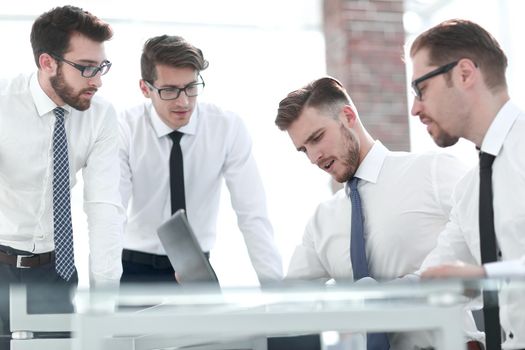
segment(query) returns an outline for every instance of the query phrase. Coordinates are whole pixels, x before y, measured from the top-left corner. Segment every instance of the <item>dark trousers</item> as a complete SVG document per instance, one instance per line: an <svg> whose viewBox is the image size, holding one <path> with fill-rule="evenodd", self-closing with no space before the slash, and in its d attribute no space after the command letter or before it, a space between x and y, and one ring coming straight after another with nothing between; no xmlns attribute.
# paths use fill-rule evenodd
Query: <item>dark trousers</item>
<svg viewBox="0 0 525 350"><path fill-rule="evenodd" d="M122 256L123 273L121 279L121 283L159 283L166 282L177 283L175 276L175 272L167 256L146 253L132 250L124 249ZM209 259L210 253L204 251L204 255Z"/></svg>
<svg viewBox="0 0 525 350"><path fill-rule="evenodd" d="M267 344L268 346L268 350L321 350L321 342L319 334L311 334L309 335L296 336L286 337L276 337L268 338Z"/></svg>
<svg viewBox="0 0 525 350"><path fill-rule="evenodd" d="M169 261L168 257L124 249L122 257L123 273L121 279L121 283L159 283L166 282L177 283L175 277L175 272Z"/></svg>
<svg viewBox="0 0 525 350"><path fill-rule="evenodd" d="M20 268L4 263L0 263L0 316L2 327L0 341L0 350L9 350L10 333L9 312L9 286L13 284L25 285L27 289L27 309L28 313L38 314L51 313L72 313L74 309L71 298L71 293L78 283L78 279L76 270L69 281L65 281L56 273L54 261L47 264L31 268ZM31 255L31 253L17 250L3 246L0 248L4 253L19 255Z"/></svg>

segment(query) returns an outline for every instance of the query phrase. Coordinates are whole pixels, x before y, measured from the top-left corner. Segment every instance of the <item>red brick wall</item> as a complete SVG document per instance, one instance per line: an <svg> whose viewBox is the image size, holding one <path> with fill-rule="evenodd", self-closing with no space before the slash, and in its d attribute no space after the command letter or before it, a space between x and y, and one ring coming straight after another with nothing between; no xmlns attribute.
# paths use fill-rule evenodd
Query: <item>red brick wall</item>
<svg viewBox="0 0 525 350"><path fill-rule="evenodd" d="M409 150L410 145L408 123L408 114L406 92L405 67L402 58L405 35L402 21L403 13L403 0L324 0L323 6L324 28L326 44L327 72L342 82L349 92L358 110L363 123L374 138L379 139L392 150Z"/></svg>

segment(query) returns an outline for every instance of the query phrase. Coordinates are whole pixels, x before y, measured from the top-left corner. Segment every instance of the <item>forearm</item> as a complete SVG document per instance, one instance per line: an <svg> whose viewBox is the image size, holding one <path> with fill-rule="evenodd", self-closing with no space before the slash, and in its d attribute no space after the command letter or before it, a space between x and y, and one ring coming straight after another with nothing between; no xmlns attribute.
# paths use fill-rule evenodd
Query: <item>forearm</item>
<svg viewBox="0 0 525 350"><path fill-rule="evenodd" d="M85 203L85 209L88 219L89 242L90 256L90 279L96 284L109 284L118 283L122 272L121 256L123 247L122 232L124 217L121 207L110 203Z"/></svg>

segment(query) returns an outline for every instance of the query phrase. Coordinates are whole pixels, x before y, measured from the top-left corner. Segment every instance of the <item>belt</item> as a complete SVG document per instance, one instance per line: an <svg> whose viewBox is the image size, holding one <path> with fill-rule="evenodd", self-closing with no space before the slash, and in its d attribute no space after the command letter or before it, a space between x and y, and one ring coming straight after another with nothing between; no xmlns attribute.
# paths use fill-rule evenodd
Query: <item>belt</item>
<svg viewBox="0 0 525 350"><path fill-rule="evenodd" d="M9 264L18 268L33 268L53 262L55 258L55 251L39 254L24 255L8 254L0 250L0 262Z"/></svg>
<svg viewBox="0 0 525 350"><path fill-rule="evenodd" d="M165 269L172 268L171 264L168 257L164 255L159 255L146 253L124 249L122 255L122 260L144 265L149 265L155 268L160 269Z"/></svg>
<svg viewBox="0 0 525 350"><path fill-rule="evenodd" d="M124 249L122 253L122 260L135 263L144 265L148 265L158 269L165 269L172 268L171 264L168 257L164 255L159 255L141 252L132 250ZM209 260L210 253L208 252L204 252L204 254Z"/></svg>

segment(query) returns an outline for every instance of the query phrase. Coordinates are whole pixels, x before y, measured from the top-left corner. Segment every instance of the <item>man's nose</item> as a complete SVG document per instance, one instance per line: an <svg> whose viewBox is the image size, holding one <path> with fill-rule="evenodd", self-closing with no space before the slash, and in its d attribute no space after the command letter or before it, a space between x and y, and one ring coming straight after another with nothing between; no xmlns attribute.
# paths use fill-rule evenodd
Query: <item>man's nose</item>
<svg viewBox="0 0 525 350"><path fill-rule="evenodd" d="M189 103L189 97L187 96L185 91L181 91L179 95L174 101L177 105L184 106L188 105Z"/></svg>
<svg viewBox="0 0 525 350"><path fill-rule="evenodd" d="M100 72L99 71L96 75L90 78L88 83L91 87L100 88L102 85L102 80Z"/></svg>
<svg viewBox="0 0 525 350"><path fill-rule="evenodd" d="M420 100L417 98L413 98L413 100L411 110L411 115L416 116L418 116L421 112L422 108L422 104Z"/></svg>
<svg viewBox="0 0 525 350"><path fill-rule="evenodd" d="M312 164L317 165L320 160L322 157L322 152L320 152L320 150L314 147L308 150L307 154Z"/></svg>

